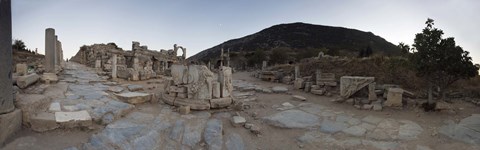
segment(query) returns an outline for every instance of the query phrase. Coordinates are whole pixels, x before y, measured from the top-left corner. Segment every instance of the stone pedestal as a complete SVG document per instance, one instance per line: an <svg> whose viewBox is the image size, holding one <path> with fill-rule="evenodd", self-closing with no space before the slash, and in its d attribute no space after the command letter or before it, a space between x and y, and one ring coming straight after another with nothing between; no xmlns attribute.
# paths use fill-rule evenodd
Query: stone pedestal
<svg viewBox="0 0 480 150"><path fill-rule="evenodd" d="M389 90L388 88L387 101L385 101L384 105L390 107L399 107L403 106L402 101L403 89L399 88L390 88Z"/></svg>
<svg viewBox="0 0 480 150"><path fill-rule="evenodd" d="M316 84L317 85L321 85L320 81L321 82L320 78L321 80L321 70L319 69L317 69L315 73L316 77L315 75L316 79L315 77L316 81L315 85Z"/></svg>
<svg viewBox="0 0 480 150"><path fill-rule="evenodd" d="M116 79L117 77L117 55L115 54L113 54L112 61L112 79Z"/></svg>
<svg viewBox="0 0 480 150"><path fill-rule="evenodd" d="M368 99L371 101L376 101L378 99L375 91L376 83L374 82L375 83L370 83L368 86L369 93L368 95Z"/></svg>
<svg viewBox="0 0 480 150"><path fill-rule="evenodd" d="M55 52L56 52L55 47L56 47L55 30L52 28L48 28L46 29L45 42L45 72L50 73L55 73L55 61L56 57Z"/></svg>
<svg viewBox="0 0 480 150"><path fill-rule="evenodd" d="M41 81L43 81L43 82L48 84L57 82L58 80L58 78L56 74L54 73L44 73L42 77L41 76Z"/></svg>
<svg viewBox="0 0 480 150"><path fill-rule="evenodd" d="M22 112L20 109L16 109L12 112L4 114L0 114L0 145L4 144L4 143L7 139L8 138L15 134L15 133L21 129L22 121Z"/></svg>

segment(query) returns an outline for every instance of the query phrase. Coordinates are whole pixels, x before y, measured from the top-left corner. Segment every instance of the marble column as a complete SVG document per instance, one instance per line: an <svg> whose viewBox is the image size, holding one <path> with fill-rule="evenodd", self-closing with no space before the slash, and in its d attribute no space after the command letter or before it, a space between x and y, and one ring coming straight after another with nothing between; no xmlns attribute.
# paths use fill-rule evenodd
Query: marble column
<svg viewBox="0 0 480 150"><path fill-rule="evenodd" d="M295 68L295 79L301 78L300 77L300 69L298 65L296 65Z"/></svg>
<svg viewBox="0 0 480 150"><path fill-rule="evenodd" d="M58 37L59 36L55 35L55 66L60 66L60 61L59 48L59 44Z"/></svg>
<svg viewBox="0 0 480 150"><path fill-rule="evenodd" d="M56 62L55 57L55 53L56 41L55 30L52 28L48 28L46 29L45 42L45 62L46 60L45 67L45 71L48 73L55 73L55 66Z"/></svg>
<svg viewBox="0 0 480 150"><path fill-rule="evenodd" d="M0 84L1 88L0 93L0 115L14 111L13 95L12 76L12 35L11 12L11 0L0 0L0 69Z"/></svg>
<svg viewBox="0 0 480 150"><path fill-rule="evenodd" d="M0 69L0 110L0 147L4 144L6 140L14 135L14 134L21 129L22 119L22 111L19 109L15 109L14 102L14 93L12 82L12 29L11 18L12 20L11 11L11 0L0 0Z"/></svg>
<svg viewBox="0 0 480 150"><path fill-rule="evenodd" d="M318 69L316 71L316 83L315 81L316 85L320 85L321 79L320 81L321 77L321 71L322 70Z"/></svg>
<svg viewBox="0 0 480 150"><path fill-rule="evenodd" d="M116 79L117 77L117 55L115 54L113 54L112 61L112 79Z"/></svg>

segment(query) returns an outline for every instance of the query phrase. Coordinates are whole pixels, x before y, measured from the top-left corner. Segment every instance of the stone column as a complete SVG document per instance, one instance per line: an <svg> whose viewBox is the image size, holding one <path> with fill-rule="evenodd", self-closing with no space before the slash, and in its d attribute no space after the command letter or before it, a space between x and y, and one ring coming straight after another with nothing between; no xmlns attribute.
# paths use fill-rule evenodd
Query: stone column
<svg viewBox="0 0 480 150"><path fill-rule="evenodd" d="M60 60L59 45L58 37L56 34L55 36L55 64L56 66L60 66Z"/></svg>
<svg viewBox="0 0 480 150"><path fill-rule="evenodd" d="M22 113L20 109L15 109L14 102L14 97L12 81L12 40L11 7L11 0L0 0L0 69L0 88L1 86L0 95L0 146L3 145L7 138L11 137L16 132L21 129L22 117Z"/></svg>
<svg viewBox="0 0 480 150"><path fill-rule="evenodd" d="M55 63L56 65L55 58L55 44L56 46L55 30L52 28L48 28L46 29L45 44L45 62L46 60L45 67L45 71L48 73L55 73Z"/></svg>
<svg viewBox="0 0 480 150"><path fill-rule="evenodd" d="M295 68L295 79L301 78L300 77L300 69L298 65L296 65Z"/></svg>
<svg viewBox="0 0 480 150"><path fill-rule="evenodd" d="M112 63L112 79L116 79L117 77L117 55L115 54L113 54Z"/></svg>
<svg viewBox="0 0 480 150"><path fill-rule="evenodd" d="M321 77L321 71L322 70L318 69L316 71L316 85L320 85L321 79L320 81Z"/></svg>
<svg viewBox="0 0 480 150"><path fill-rule="evenodd" d="M267 65L267 61L263 61L262 64L262 71L264 71L266 69Z"/></svg>
<svg viewBox="0 0 480 150"><path fill-rule="evenodd" d="M12 80L12 40L11 9L11 0L0 0L0 69L0 84L1 88L0 93L0 115L6 113L12 112L14 110ZM0 127L3 128L5 127Z"/></svg>

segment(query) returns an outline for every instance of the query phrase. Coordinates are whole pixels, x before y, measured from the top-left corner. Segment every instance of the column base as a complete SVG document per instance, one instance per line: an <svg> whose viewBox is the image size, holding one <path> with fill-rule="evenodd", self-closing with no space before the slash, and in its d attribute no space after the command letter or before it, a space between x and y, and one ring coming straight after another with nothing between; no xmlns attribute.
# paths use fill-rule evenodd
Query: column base
<svg viewBox="0 0 480 150"><path fill-rule="evenodd" d="M12 112L4 114L0 114L0 147L2 147L2 146L7 139L13 135L18 131L21 129L22 121L22 113L20 109L16 109Z"/></svg>
<svg viewBox="0 0 480 150"><path fill-rule="evenodd" d="M41 76L41 81L48 84L52 83L56 83L58 80L58 78L56 74L54 73L44 73L42 77Z"/></svg>

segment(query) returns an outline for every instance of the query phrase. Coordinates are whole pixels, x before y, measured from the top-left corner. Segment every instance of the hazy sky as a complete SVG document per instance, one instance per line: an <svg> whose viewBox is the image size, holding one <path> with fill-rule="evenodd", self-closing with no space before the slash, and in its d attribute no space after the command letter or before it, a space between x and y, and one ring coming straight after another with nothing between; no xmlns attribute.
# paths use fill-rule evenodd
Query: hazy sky
<svg viewBox="0 0 480 150"><path fill-rule="evenodd" d="M50 27L56 29L56 33L63 45L64 57L69 58L77 53L80 46L101 43L115 42L119 47L130 50L132 41L139 41L142 45L146 45L151 49L171 49L175 43L187 48L187 57L203 50L214 46L230 39L242 37L280 23L302 22L315 24L346 27L372 32L395 44L402 42L409 44L413 43L414 36L425 27L424 23L428 17L435 19L435 26L443 30L448 37L455 37L457 44L470 52L475 62L480 64L480 0L474 0L339 0L208 0L73 0L12 0L13 22L13 38L23 40L30 49L38 48L40 53L44 53L44 45L45 29Z"/></svg>

